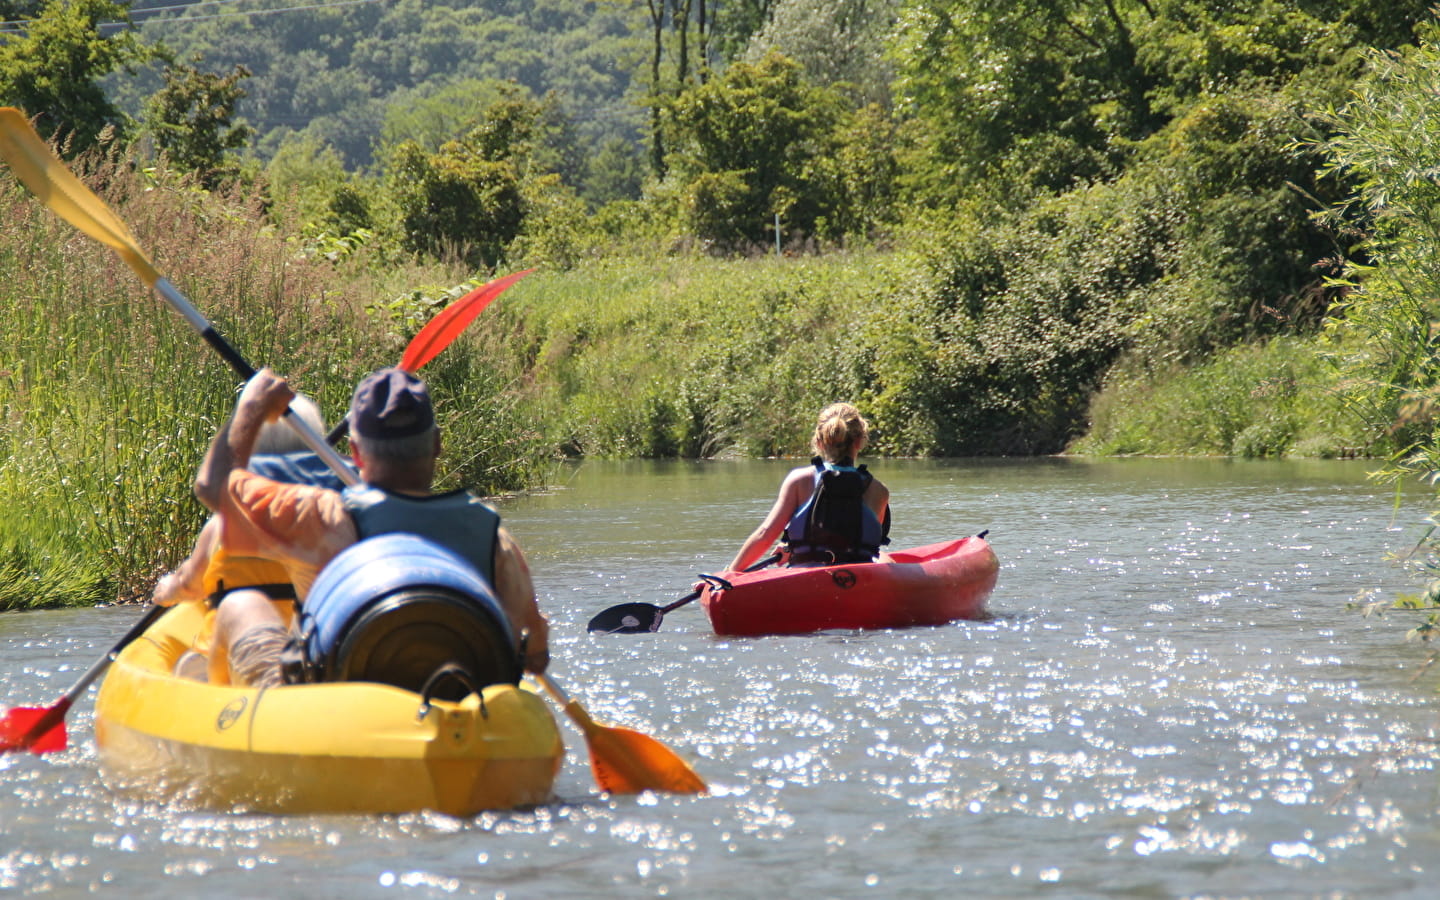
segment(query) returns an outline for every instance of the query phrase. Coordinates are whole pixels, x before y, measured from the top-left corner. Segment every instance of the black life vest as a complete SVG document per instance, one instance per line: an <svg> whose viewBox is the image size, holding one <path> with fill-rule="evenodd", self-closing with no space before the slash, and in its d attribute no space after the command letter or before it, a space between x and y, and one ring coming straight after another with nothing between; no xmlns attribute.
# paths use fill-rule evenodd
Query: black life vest
<svg viewBox="0 0 1440 900"><path fill-rule="evenodd" d="M344 489L342 498L355 523L360 539L391 533L412 533L434 542L465 558L490 584L494 584L494 556L500 519L499 513L464 488L423 497L397 494L369 485L358 485Z"/></svg>
<svg viewBox="0 0 1440 900"><path fill-rule="evenodd" d="M864 501L864 495L874 478L864 465L858 467L832 464L815 457L811 462L815 469L812 495L792 516L782 539L790 553L790 564L867 562L876 559L882 545L888 543L884 526Z"/></svg>

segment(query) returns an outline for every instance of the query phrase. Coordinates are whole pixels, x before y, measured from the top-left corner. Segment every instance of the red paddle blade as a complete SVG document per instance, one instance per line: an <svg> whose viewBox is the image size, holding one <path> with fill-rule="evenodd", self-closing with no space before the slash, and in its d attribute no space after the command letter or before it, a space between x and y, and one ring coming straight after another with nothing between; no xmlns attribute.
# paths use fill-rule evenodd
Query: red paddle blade
<svg viewBox="0 0 1440 900"><path fill-rule="evenodd" d="M69 704L63 700L51 707L18 707L9 709L0 720L0 753L25 750L37 753L59 752L67 748L67 734L64 725L64 713Z"/></svg>
<svg viewBox="0 0 1440 900"><path fill-rule="evenodd" d="M511 285L535 269L526 269L487 283L462 296L429 321L407 346L399 367L408 372L416 372L457 338L480 312Z"/></svg>

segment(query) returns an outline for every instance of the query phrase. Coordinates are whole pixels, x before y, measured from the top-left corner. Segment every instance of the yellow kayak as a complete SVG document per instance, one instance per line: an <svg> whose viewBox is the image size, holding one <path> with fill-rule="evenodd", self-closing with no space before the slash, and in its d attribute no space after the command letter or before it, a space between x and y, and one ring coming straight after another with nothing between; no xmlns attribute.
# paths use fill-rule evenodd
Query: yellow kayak
<svg viewBox="0 0 1440 900"><path fill-rule="evenodd" d="M287 685L266 690L213 685L172 675L174 663L200 633L206 611L202 602L180 603L120 654L105 676L96 702L94 727L103 771L112 783L201 807L282 813L401 812L426 809L459 816L548 802L565 751L557 724L541 696L513 684L492 685L457 702L433 700L426 709L419 694L386 685L358 682Z"/></svg>

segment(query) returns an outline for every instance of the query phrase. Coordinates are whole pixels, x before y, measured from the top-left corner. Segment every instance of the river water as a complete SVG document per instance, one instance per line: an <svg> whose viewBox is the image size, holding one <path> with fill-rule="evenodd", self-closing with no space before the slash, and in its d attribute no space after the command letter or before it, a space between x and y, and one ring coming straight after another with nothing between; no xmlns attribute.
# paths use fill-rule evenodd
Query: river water
<svg viewBox="0 0 1440 900"><path fill-rule="evenodd" d="M598 610L627 600L663 604L688 592L697 573L719 571L768 507L787 462L590 463L566 472L555 490L502 503L507 522L526 548L555 637L553 673L600 721L644 730L688 757L712 786L709 796L599 798L590 779L583 738L565 721L568 756L553 805L462 820L437 815L280 817L183 810L112 792L97 772L88 697L69 716L73 747L60 755L0 757L0 892L127 896L368 897L1435 897L1440 890L1440 793L1436 674L1415 676L1428 648L1402 640L1410 619L1362 617L1345 606L1359 592L1411 590L1412 580L1385 557L1412 544L1428 506L1419 494L1402 503L1364 479L1365 463L1049 459L1034 461L901 461L875 466L893 492L895 548L988 530L1002 566L989 620L907 630L739 640L714 637L698 604L671 611L657 634L591 637L584 624ZM52 703L136 616L133 608L0 615L0 702Z"/></svg>

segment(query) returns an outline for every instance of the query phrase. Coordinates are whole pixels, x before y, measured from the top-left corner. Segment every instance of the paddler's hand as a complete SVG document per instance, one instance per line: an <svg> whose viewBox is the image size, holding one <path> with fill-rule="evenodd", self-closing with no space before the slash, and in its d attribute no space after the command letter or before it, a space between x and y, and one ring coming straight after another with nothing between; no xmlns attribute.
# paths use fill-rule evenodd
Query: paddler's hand
<svg viewBox="0 0 1440 900"><path fill-rule="evenodd" d="M295 393L286 380L267 367L257 372L246 384L237 404L236 414L238 418L242 413L258 415L261 423L277 421L284 414L290 403L295 398Z"/></svg>

